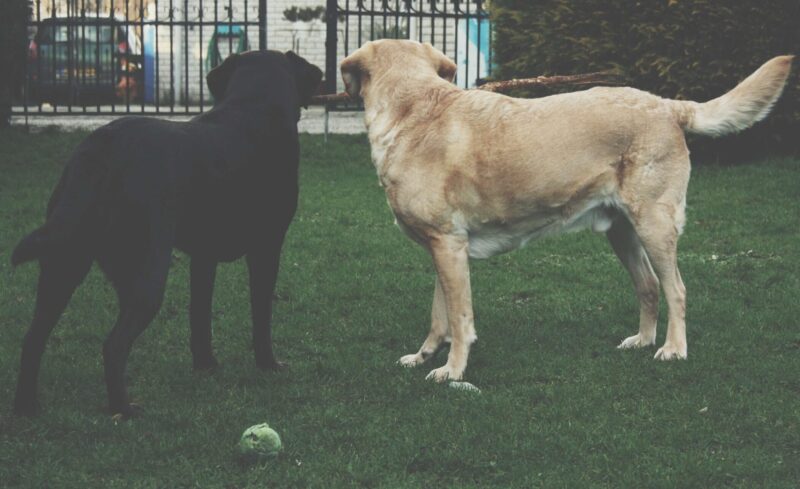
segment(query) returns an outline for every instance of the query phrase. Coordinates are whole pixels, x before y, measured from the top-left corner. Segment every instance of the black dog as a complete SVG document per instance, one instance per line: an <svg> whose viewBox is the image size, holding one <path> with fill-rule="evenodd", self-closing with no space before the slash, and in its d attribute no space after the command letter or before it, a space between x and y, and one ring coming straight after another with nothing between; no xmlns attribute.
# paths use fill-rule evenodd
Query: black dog
<svg viewBox="0 0 800 489"><path fill-rule="evenodd" d="M272 298L283 239L297 207L299 146L297 128L301 106L307 105L323 77L319 69L293 53L262 51L233 55L207 75L208 86L216 101L214 109L187 122L173 122L140 117L123 118L94 131L76 148L49 202L46 223L22 240L12 254L12 265L39 259L40 271L34 318L24 340L14 410L21 415L37 411L37 378L45 343L73 293L95 260L116 289L119 301L119 318L103 345L104 368L111 412L126 417L134 415L123 378L131 345L152 320L161 306L173 246L191 255L191 349L195 368L204 369L217 365L211 347L211 301L216 265L246 256L249 276L256 365L269 370L283 365L273 355L271 335Z"/></svg>

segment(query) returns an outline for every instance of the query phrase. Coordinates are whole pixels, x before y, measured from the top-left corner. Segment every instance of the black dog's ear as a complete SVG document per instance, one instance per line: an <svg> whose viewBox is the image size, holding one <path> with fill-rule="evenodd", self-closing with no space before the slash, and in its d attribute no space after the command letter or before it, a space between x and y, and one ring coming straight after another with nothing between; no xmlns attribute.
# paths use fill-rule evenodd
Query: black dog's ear
<svg viewBox="0 0 800 489"><path fill-rule="evenodd" d="M214 68L207 74L206 79L208 87L215 100L220 100L223 96L232 75L238 64L239 54L233 53L223 61L223 63Z"/></svg>
<svg viewBox="0 0 800 489"><path fill-rule="evenodd" d="M287 51L285 54L293 68L295 74L298 93L300 99L300 103L303 107L307 107L311 100L311 97L316 94L323 76L322 71L317 67L291 51Z"/></svg>

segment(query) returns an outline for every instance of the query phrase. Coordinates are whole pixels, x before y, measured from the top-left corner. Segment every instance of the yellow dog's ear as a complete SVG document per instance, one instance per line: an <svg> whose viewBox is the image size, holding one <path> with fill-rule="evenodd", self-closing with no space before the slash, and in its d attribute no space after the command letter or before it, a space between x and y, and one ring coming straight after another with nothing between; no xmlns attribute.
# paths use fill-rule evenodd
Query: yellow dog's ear
<svg viewBox="0 0 800 489"><path fill-rule="evenodd" d="M366 62L367 52L370 49L369 42L343 60L340 65L340 69L345 86L345 90L351 98L355 99L360 97L363 86L367 80L369 75Z"/></svg>
<svg viewBox="0 0 800 489"><path fill-rule="evenodd" d="M239 58L239 54L233 53L224 60L223 63L214 68L207 74L206 79L208 87L214 99L218 101L222 99L230 79L238 64Z"/></svg>
<svg viewBox="0 0 800 489"><path fill-rule="evenodd" d="M440 51L434 47L429 43L425 42L423 44L428 54L439 77L448 81L449 82L453 82L457 71L457 65Z"/></svg>

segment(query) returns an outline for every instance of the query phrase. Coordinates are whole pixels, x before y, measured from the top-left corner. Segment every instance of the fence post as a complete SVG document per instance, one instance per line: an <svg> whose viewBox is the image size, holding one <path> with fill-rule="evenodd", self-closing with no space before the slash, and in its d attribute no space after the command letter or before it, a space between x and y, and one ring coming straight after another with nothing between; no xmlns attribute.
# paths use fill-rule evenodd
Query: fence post
<svg viewBox="0 0 800 489"><path fill-rule="evenodd" d="M326 13L326 29L327 27L326 40L325 92L331 94L336 93L337 81L337 51L338 37L337 33L338 13L338 4L337 0L327 0Z"/></svg>
<svg viewBox="0 0 800 489"><path fill-rule="evenodd" d="M267 48L267 0L259 0L258 13L259 11L259 50L266 50Z"/></svg>

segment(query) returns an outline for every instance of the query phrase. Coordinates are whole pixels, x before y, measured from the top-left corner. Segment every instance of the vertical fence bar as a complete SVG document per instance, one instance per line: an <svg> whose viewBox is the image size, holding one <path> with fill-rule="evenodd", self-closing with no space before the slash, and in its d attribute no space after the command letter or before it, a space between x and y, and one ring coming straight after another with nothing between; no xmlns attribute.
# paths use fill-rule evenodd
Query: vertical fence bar
<svg viewBox="0 0 800 489"><path fill-rule="evenodd" d="M228 47L228 55L230 55L233 51L232 43L233 39L232 32L233 34L233 11L232 0L229 0L228 5L228 35L227 37L229 46Z"/></svg>
<svg viewBox="0 0 800 489"><path fill-rule="evenodd" d="M101 76L105 76L105 71L102 66L101 61L101 46L102 40L100 22L100 1L98 0L95 11L95 24L97 31L97 36L95 46L95 74L96 74L94 83L96 92L99 91ZM96 111L101 112L100 99L98 97Z"/></svg>
<svg viewBox="0 0 800 489"><path fill-rule="evenodd" d="M169 0L169 25L170 63L170 100L171 106L170 111L174 113L175 109L176 90L175 89L175 65L174 60L175 56L174 41L174 9L173 0Z"/></svg>
<svg viewBox="0 0 800 489"><path fill-rule="evenodd" d="M86 63L86 27L85 6L85 0L81 0L81 13L80 17L81 21L81 43L79 56L81 69L81 87L86 87L86 72L87 68ZM86 112L87 108L85 102L81 104L84 113ZM98 32L95 29L95 40Z"/></svg>
<svg viewBox="0 0 800 489"><path fill-rule="evenodd" d="M431 31L430 42L432 45L436 45L435 38L435 21L436 13L435 0L429 0L430 4L430 27Z"/></svg>
<svg viewBox="0 0 800 489"><path fill-rule="evenodd" d="M381 0L382 4L382 31L381 36L386 38L387 34L387 29L388 23L387 10L389 9L388 0Z"/></svg>
<svg viewBox="0 0 800 489"><path fill-rule="evenodd" d="M345 21L344 38L345 36L344 43L344 52L346 57L349 51L349 37L350 32L349 15L349 0L346 0L345 5L345 12L348 12L344 16Z"/></svg>
<svg viewBox="0 0 800 489"><path fill-rule="evenodd" d="M325 85L326 83L325 92L331 94L336 93L337 69L338 21L338 4L337 0L327 0L326 11L326 40L325 44L326 50Z"/></svg>
<svg viewBox="0 0 800 489"><path fill-rule="evenodd" d="M116 54L117 47L114 43L116 36L115 29L116 7L113 2L113 0L109 0L110 3L109 8L109 17L108 21L111 29L111 34L108 42L109 44L109 54L111 69L111 79L110 83L113 85L118 76L120 69ZM114 98L111 105L112 113L116 113L116 98Z"/></svg>
<svg viewBox="0 0 800 489"><path fill-rule="evenodd" d="M198 63L199 65L198 70L199 98L200 110L202 113L204 106L204 78L203 74L204 70L203 57L203 4L202 0L198 0L199 4L198 9L198 43L199 47L198 52Z"/></svg>
<svg viewBox="0 0 800 489"><path fill-rule="evenodd" d="M130 38L129 32L130 28L130 0L125 0L125 16L124 20L125 34L125 43L128 47L121 58L124 63L124 70L121 71L125 81L125 97L126 113L130 113L130 74L130 47L128 41ZM113 83L117 83L115 79Z"/></svg>
<svg viewBox="0 0 800 489"><path fill-rule="evenodd" d="M267 31L268 27L267 8L267 0L259 0L258 10L259 22L259 50L267 50Z"/></svg>
<svg viewBox="0 0 800 489"><path fill-rule="evenodd" d="M477 46L476 75L476 79L481 78L480 66L481 58L481 26L483 18L482 13L483 11L481 3L481 0L476 0L477 8L476 12L477 26Z"/></svg>
<svg viewBox="0 0 800 489"><path fill-rule="evenodd" d="M443 21L442 44L443 48L442 50L445 55L447 55L447 27L448 23L447 10L448 0L442 0L444 5L443 13L444 13Z"/></svg>
<svg viewBox="0 0 800 489"><path fill-rule="evenodd" d="M184 60L183 64L184 70L184 78L182 83L184 90L184 110L187 114L189 111L189 16L189 9L188 0L184 0L184 24L183 28L184 38Z"/></svg>
<svg viewBox="0 0 800 489"><path fill-rule="evenodd" d="M77 25L72 22L72 3L67 4L66 18L64 22L66 26L67 37L66 48L67 70L67 87L69 94L67 101L67 111L72 112L73 106L77 98L77 89L73 78L76 74L74 44Z"/></svg>
<svg viewBox="0 0 800 489"><path fill-rule="evenodd" d="M363 5L362 4L363 0L356 0L357 14L357 31L358 29L357 46L360 47L363 42L362 39L362 9Z"/></svg>
<svg viewBox="0 0 800 489"><path fill-rule="evenodd" d="M154 21L153 29L154 33L153 35L155 45L153 46L154 52L154 84L153 88L154 92L155 108L156 113L160 112L161 105L160 96L161 91L160 80L160 52L161 40L159 36L159 26L160 22L159 17L159 11L158 0L154 0L154 11L152 14ZM147 76L146 70L144 75ZM143 46L143 54L144 52L144 44Z"/></svg>
<svg viewBox="0 0 800 489"><path fill-rule="evenodd" d="M454 32L453 47L454 45L453 53L453 57L457 65L458 65L460 61L458 58L458 47L459 25L458 23L459 19L460 6L459 3L462 0L453 0L454 27ZM458 79L458 73L456 76L457 84L462 81Z"/></svg>
<svg viewBox="0 0 800 489"><path fill-rule="evenodd" d="M137 95L140 99L140 112L145 113L145 98L144 94L146 81L145 76L145 56L144 15L144 0L139 0L139 23L140 57L137 72L142 74L141 78L142 82L141 86L137 92Z"/></svg>
<svg viewBox="0 0 800 489"><path fill-rule="evenodd" d="M468 88L470 82L469 59L470 21L471 23L470 8L470 0L465 0L466 6L466 11L464 20L465 24L464 42L465 56L465 79L463 85L464 88Z"/></svg>
<svg viewBox="0 0 800 489"><path fill-rule="evenodd" d="M371 0L370 7L370 41L374 40L375 36L374 26L375 20L375 10L374 6L375 0Z"/></svg>
<svg viewBox="0 0 800 489"><path fill-rule="evenodd" d="M60 26L58 23L55 0L51 0L51 15L53 31L52 36L52 53L51 58L52 58L50 78L51 78L52 95L52 101L53 112L58 112L58 105L57 100L58 90L57 69L56 60L58 49L58 34Z"/></svg>
<svg viewBox="0 0 800 489"><path fill-rule="evenodd" d="M245 50L250 50L250 44L248 32L249 32L248 11L248 0L244 0L244 21L243 19L244 24L242 27L244 39L245 39L247 43L245 46ZM260 38L259 41L259 50L261 50L260 45Z"/></svg>
<svg viewBox="0 0 800 489"><path fill-rule="evenodd" d="M36 0L36 10L37 32L37 36L33 39L39 38L39 42L36 45L36 55L37 57L36 62L37 66L36 68L37 72L36 83L40 86L42 82L41 55L41 37L38 35L43 26L41 20L41 0ZM38 107L38 112L42 113L42 106L41 93L34 93ZM37 90L37 92L41 92L41 90Z"/></svg>

